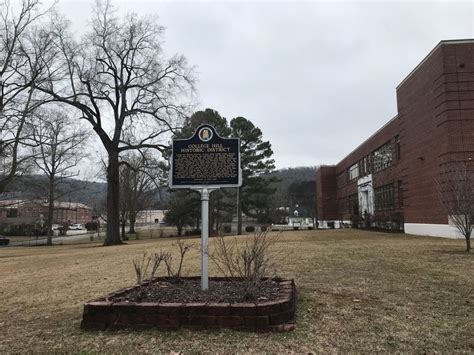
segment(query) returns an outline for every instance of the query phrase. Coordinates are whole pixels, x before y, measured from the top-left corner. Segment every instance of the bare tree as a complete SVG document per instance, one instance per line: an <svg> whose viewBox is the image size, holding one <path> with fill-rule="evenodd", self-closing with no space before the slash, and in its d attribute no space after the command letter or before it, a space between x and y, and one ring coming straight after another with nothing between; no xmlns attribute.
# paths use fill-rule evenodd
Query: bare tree
<svg viewBox="0 0 474 355"><path fill-rule="evenodd" d="M119 155L131 150L155 149L162 152L167 146L166 138L180 123L187 108L182 102L189 101L189 95L193 90L192 70L188 68L185 57L181 56L165 57L162 50L162 42L163 28L157 24L157 19L130 14L120 20L108 2L98 1L96 7L90 30L80 41L75 41L68 29L67 22L60 20L56 21L54 31L57 62L50 67L50 83L34 86L54 100L73 107L81 113L83 119L88 122L102 143L108 155L107 172L107 232L105 245L120 244L119 167Z"/></svg>
<svg viewBox="0 0 474 355"><path fill-rule="evenodd" d="M450 219L457 229L464 237L466 241L466 251L470 252L471 247L470 242L472 231L474 227L474 162L470 160L463 162L457 162L448 166L443 174L441 179L437 182L437 186L441 201L448 213Z"/></svg>
<svg viewBox="0 0 474 355"><path fill-rule="evenodd" d="M36 108L42 104L42 99L33 88L33 82L41 80L51 57L46 54L50 42L46 33L34 26L45 12L40 12L40 5L38 0L24 0L19 4L13 5L7 0L2 0L0 4L0 193L5 191L9 183L17 176L28 170L29 157L24 148L24 132L25 124ZM41 46L34 39L42 36Z"/></svg>
<svg viewBox="0 0 474 355"><path fill-rule="evenodd" d="M128 218L130 225L129 234L135 233L135 224L138 213L152 206L154 202L155 190L164 183L165 165L153 157L151 152L146 151L141 155L128 154L122 159L120 173L121 207L122 239L127 239L125 236L125 224Z"/></svg>
<svg viewBox="0 0 474 355"><path fill-rule="evenodd" d="M48 204L47 227L47 245L52 245L52 237L53 233L52 228L55 203L58 199L57 188L60 183L66 179L77 175L77 172L70 171L85 157L83 150L87 135L83 128L78 127L77 123L63 111L54 109L40 111L35 121L28 126L31 133L31 139L34 143L31 150L35 165L47 178L46 200Z"/></svg>

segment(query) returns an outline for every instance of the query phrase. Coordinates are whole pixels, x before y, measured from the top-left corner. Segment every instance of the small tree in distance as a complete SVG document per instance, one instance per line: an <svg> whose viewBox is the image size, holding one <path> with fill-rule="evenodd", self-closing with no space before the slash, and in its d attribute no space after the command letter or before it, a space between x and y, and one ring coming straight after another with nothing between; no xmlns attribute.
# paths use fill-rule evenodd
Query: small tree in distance
<svg viewBox="0 0 474 355"><path fill-rule="evenodd" d="M85 131L76 124L72 118L68 117L66 112L58 110L41 110L34 121L28 127L31 134L32 146L31 151L36 168L40 170L47 178L47 185L45 193L48 206L47 223L47 245L52 245L52 237L53 233L52 229L54 208L55 202L60 196L57 195L57 188L60 183L66 179L77 175L77 172L70 171L86 156L83 152L84 144L88 136Z"/></svg>
<svg viewBox="0 0 474 355"><path fill-rule="evenodd" d="M123 157L120 173L120 179L121 197L120 195L121 207L122 237L126 241L125 232L125 224L128 218L130 224L129 234L135 234L135 225L138 213L151 207L154 203L155 193L157 188L165 183L163 178L165 169L164 163L154 158L151 152L144 151L144 154L138 155L128 154Z"/></svg>
<svg viewBox="0 0 474 355"><path fill-rule="evenodd" d="M449 166L443 174L443 178L437 182L437 186L441 202L446 209L452 222L458 230L464 237L466 241L466 251L470 252L471 247L470 240L474 225L474 163L470 158L465 162L457 162Z"/></svg>
<svg viewBox="0 0 474 355"><path fill-rule="evenodd" d="M177 190L173 195L169 202L168 209L165 215L165 219L164 219L167 224L174 225L177 227L178 234L180 237L185 226L191 224L196 218L200 214L199 205L199 199L196 198L197 193L193 191L183 190Z"/></svg>

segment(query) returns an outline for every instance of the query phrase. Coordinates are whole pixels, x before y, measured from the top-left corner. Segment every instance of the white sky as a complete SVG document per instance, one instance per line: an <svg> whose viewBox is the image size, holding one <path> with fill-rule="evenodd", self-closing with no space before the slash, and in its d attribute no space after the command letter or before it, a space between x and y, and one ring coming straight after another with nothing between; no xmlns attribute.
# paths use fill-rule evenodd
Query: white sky
<svg viewBox="0 0 474 355"><path fill-rule="evenodd" d="M184 53L190 64L197 67L199 108L213 108L229 119L238 116L244 116L262 129L265 139L271 140L277 167L306 166L336 163L396 114L396 87L441 39L474 38L474 3L454 1L437 2L423 1L367 1L164 1L114 1L120 12L132 11L142 14L156 13L166 29L165 53ZM73 23L79 33L87 24L92 5L90 1L61 0L58 7Z"/></svg>

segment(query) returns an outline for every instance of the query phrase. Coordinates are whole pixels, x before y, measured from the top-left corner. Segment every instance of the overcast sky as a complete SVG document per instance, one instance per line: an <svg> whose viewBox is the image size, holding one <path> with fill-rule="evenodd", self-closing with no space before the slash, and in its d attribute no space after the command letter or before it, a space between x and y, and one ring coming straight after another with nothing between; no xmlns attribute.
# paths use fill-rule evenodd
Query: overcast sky
<svg viewBox="0 0 474 355"><path fill-rule="evenodd" d="M213 108L229 119L243 115L263 130L264 138L272 142L277 168L336 163L397 113L395 88L440 40L474 38L474 1L448 1L444 2L412 1L395 2L377 1L363 2L303 1L115 1L116 6L123 12L132 11L142 14L156 13L166 29L164 50L169 54L182 53L197 70L199 108ZM83 0L61 0L58 7L78 28L82 28L90 16L91 2Z"/></svg>

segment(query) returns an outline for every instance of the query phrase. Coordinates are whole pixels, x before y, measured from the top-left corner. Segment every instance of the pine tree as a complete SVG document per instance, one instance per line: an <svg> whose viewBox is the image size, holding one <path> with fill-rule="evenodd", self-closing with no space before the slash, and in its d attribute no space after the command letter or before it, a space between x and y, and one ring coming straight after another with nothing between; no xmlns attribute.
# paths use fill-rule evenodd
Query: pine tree
<svg viewBox="0 0 474 355"><path fill-rule="evenodd" d="M236 117L230 121L231 133L231 137L240 138L241 148L242 185L238 190L237 205L237 215L238 223L237 230L238 234L242 234L242 213L258 219L262 219L262 215L268 214L268 209L270 205L270 199L268 198L275 190L271 183L274 182L271 178L264 179L263 175L270 173L275 169L274 160L272 158L273 152L269 141L264 141L262 131L251 122L243 117Z"/></svg>

